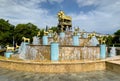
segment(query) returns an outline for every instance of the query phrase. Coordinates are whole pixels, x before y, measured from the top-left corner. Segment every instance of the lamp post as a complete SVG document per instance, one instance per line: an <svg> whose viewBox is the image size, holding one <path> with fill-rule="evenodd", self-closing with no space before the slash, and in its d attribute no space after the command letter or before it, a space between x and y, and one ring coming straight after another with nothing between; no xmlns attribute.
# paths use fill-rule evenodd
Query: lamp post
<svg viewBox="0 0 120 81"><path fill-rule="evenodd" d="M13 25L10 26L13 27L13 34L12 39L13 43L12 41L13 44L13 48L15 44L14 34L15 26Z"/></svg>

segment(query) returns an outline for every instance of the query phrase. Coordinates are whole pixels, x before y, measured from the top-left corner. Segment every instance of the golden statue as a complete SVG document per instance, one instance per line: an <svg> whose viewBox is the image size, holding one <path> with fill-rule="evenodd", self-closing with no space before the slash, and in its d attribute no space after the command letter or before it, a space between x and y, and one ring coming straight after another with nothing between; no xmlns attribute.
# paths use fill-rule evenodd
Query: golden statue
<svg viewBox="0 0 120 81"><path fill-rule="evenodd" d="M74 28L75 31L74 31L73 35L77 35L79 31L79 26L78 28Z"/></svg>
<svg viewBox="0 0 120 81"><path fill-rule="evenodd" d="M47 36L48 34L48 32L44 31L44 36Z"/></svg>
<svg viewBox="0 0 120 81"><path fill-rule="evenodd" d="M55 31L53 38L54 42L58 42L58 35Z"/></svg>
<svg viewBox="0 0 120 81"><path fill-rule="evenodd" d="M25 37L23 37L21 38L25 41L24 42L28 41L26 42L30 42L30 39Z"/></svg>
<svg viewBox="0 0 120 81"><path fill-rule="evenodd" d="M17 45L17 42L16 44L16 48L17 50L20 46Z"/></svg>
<svg viewBox="0 0 120 81"><path fill-rule="evenodd" d="M49 33L53 33L53 30L49 29L48 32Z"/></svg>
<svg viewBox="0 0 120 81"><path fill-rule="evenodd" d="M57 14L59 19L61 20L62 19L72 20L73 19L69 16L66 16L64 12L60 10L61 11Z"/></svg>
<svg viewBox="0 0 120 81"><path fill-rule="evenodd" d="M14 47L9 47L9 45L6 46L6 51L14 51Z"/></svg>
<svg viewBox="0 0 120 81"><path fill-rule="evenodd" d="M69 16L65 15L65 13L64 12L60 10L57 15L58 17L58 21L59 21L58 25L59 29L61 29L63 25L63 30L66 30L67 26L70 30L70 27L72 27L72 18Z"/></svg>
<svg viewBox="0 0 120 81"><path fill-rule="evenodd" d="M98 38L98 40L100 43L101 44L105 44L106 42L106 38L104 38L104 37L100 35Z"/></svg>
<svg viewBox="0 0 120 81"><path fill-rule="evenodd" d="M37 37L40 36L40 30L37 34Z"/></svg>
<svg viewBox="0 0 120 81"><path fill-rule="evenodd" d="M63 26L61 26L61 32L65 31L63 30Z"/></svg>

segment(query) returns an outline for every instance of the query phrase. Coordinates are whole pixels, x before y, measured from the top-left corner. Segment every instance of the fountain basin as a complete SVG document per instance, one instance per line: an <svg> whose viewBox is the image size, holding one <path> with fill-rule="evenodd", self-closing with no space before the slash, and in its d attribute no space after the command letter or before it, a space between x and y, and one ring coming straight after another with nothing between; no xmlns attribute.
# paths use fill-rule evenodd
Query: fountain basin
<svg viewBox="0 0 120 81"><path fill-rule="evenodd" d="M3 58L5 59L0 58L0 67L3 68L9 69L12 70L24 71L31 72L49 73L66 73L81 72L95 71L100 70L111 70L111 67L113 71L118 70L120 70L116 68L120 68L120 64L116 64L118 65L114 67L115 63L114 63L115 61L119 62L120 60L120 56L116 56L115 58L108 58L104 60L97 60L93 61L85 60L86 61L82 60L66 61L50 62L52 61L43 61L23 60L7 59ZM113 66L114 68L114 69L112 68Z"/></svg>
<svg viewBox="0 0 120 81"><path fill-rule="evenodd" d="M78 72L84 72L89 71L104 70L105 68L105 61L101 61L91 62L87 61L89 62L79 62L81 61L76 62L78 61L74 62L76 61L70 62L72 61L66 62L37 62L27 61L23 61L7 60L0 60L0 67L12 70L26 71L30 72L34 72L47 73L63 73Z"/></svg>

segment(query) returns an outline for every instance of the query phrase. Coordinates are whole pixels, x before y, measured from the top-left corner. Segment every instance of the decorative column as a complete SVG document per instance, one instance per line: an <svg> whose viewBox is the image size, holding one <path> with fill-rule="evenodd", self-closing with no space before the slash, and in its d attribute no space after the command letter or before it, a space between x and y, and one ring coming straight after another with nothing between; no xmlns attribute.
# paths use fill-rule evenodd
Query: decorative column
<svg viewBox="0 0 120 81"><path fill-rule="evenodd" d="M100 57L101 59L105 59L106 57L106 45L105 44L101 44L100 47Z"/></svg>
<svg viewBox="0 0 120 81"><path fill-rule="evenodd" d="M59 43L55 42L52 42L51 45L51 53L50 51L51 57L51 61L58 61L59 59Z"/></svg>
<svg viewBox="0 0 120 81"><path fill-rule="evenodd" d="M48 45L48 36L44 36L43 35L42 40L43 45Z"/></svg>
<svg viewBox="0 0 120 81"><path fill-rule="evenodd" d="M5 51L4 55L6 58L10 58L13 53L14 52L8 52L10 51L6 52Z"/></svg>
<svg viewBox="0 0 120 81"><path fill-rule="evenodd" d="M55 33L53 37L54 42L51 43L50 53L51 55L51 61L58 61L59 59L59 46L58 39L58 35L55 31Z"/></svg>
<svg viewBox="0 0 120 81"><path fill-rule="evenodd" d="M75 46L79 46L79 36L77 35L73 35L73 45Z"/></svg>

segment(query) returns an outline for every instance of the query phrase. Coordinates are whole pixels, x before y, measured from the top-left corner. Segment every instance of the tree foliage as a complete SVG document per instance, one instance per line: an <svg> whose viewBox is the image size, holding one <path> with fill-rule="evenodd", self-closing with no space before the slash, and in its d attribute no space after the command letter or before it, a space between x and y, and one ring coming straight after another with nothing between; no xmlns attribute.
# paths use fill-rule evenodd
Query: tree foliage
<svg viewBox="0 0 120 81"><path fill-rule="evenodd" d="M7 21L3 19L0 19L0 45L4 45L5 46L7 44L12 44L13 42L13 34L14 26L12 24L11 25L7 19Z"/></svg>
<svg viewBox="0 0 120 81"><path fill-rule="evenodd" d="M112 45L113 43L113 38L110 34L106 39L106 44L108 45Z"/></svg>
<svg viewBox="0 0 120 81"><path fill-rule="evenodd" d="M58 32L58 28L55 26L54 26L49 29L53 30L53 32Z"/></svg>
<svg viewBox="0 0 120 81"><path fill-rule="evenodd" d="M15 29L14 32L15 42L19 44L22 42L22 38L23 36L27 38L31 38L30 39L32 43L32 37L37 35L37 34L39 30L37 27L36 25L35 27L35 25L31 23L26 23L28 24L18 24Z"/></svg>
<svg viewBox="0 0 120 81"><path fill-rule="evenodd" d="M114 34L114 36L113 43L118 44L120 44L120 30L117 30Z"/></svg>

